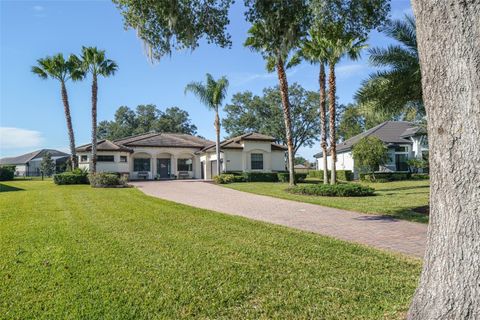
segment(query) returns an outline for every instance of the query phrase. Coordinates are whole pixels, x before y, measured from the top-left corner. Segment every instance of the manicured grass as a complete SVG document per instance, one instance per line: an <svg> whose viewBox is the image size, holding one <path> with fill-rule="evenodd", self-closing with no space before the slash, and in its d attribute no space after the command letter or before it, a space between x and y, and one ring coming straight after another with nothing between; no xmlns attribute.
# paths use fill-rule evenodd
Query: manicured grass
<svg viewBox="0 0 480 320"><path fill-rule="evenodd" d="M93 189L86 185L58 186L49 181L4 181L0 198L0 319L55 319L222 318L236 319L252 318L382 319L400 319L405 313L416 285L420 269L419 261L312 234L186 206L146 196L136 189Z"/></svg>
<svg viewBox="0 0 480 320"><path fill-rule="evenodd" d="M382 183L361 183L373 187L376 191L376 195L372 197L329 197L313 196L292 194L285 191L289 185L285 183L237 183L222 185L236 190L303 202L366 213L387 215L396 218L425 223L428 222L428 216L424 214L415 212L414 209L428 206L429 196L429 180L418 180L416 181L401 181ZM319 183L319 181L310 180L309 183Z"/></svg>

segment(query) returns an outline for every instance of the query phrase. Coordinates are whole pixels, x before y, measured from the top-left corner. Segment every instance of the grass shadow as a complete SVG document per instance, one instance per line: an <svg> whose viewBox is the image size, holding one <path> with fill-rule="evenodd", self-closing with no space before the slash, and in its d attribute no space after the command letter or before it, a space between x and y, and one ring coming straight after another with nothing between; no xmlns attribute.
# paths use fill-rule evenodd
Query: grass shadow
<svg viewBox="0 0 480 320"><path fill-rule="evenodd" d="M420 189L429 189L429 188L428 184L427 186L414 186L400 187L396 188L382 189L377 190L379 191L385 192L394 191L401 191L405 190Z"/></svg>
<svg viewBox="0 0 480 320"><path fill-rule="evenodd" d="M3 184L0 183L0 192L6 192L19 191L23 191L24 189L19 188Z"/></svg>

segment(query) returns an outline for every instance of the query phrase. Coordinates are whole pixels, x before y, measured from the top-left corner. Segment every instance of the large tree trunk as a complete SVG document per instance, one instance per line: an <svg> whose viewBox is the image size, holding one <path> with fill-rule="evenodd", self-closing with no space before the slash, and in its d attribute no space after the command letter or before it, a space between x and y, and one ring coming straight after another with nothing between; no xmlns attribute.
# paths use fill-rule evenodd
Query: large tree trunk
<svg viewBox="0 0 480 320"><path fill-rule="evenodd" d="M413 1L417 25L417 32L422 78L423 95L427 114L428 125L431 185L430 192L430 222L428 230L427 246L421 278L407 317L420 320L441 319L480 319L480 104L480 1L439 0Z"/></svg>
<svg viewBox="0 0 480 320"><path fill-rule="evenodd" d="M97 83L97 76L94 72L93 77L91 90L92 90L92 106L91 113L92 129L91 136L92 140L91 159L90 173L96 173L97 153L97 94L98 90Z"/></svg>
<svg viewBox="0 0 480 320"><path fill-rule="evenodd" d="M335 69L335 65L330 63L329 66L329 122L330 144L331 166L331 178L330 183L335 185L336 181L336 129L335 124L336 108L335 103L336 105L336 86Z"/></svg>
<svg viewBox="0 0 480 320"><path fill-rule="evenodd" d="M323 167L323 180L324 184L328 184L328 172L327 149L327 133L326 110L326 80L325 65L322 61L320 64L319 80L320 94L320 108L321 134L321 143Z"/></svg>
<svg viewBox="0 0 480 320"><path fill-rule="evenodd" d="M214 124L216 132L216 147L217 167L217 174L219 175L221 174L221 170L220 147L220 120L218 110L217 108L215 116L215 120Z"/></svg>
<svg viewBox="0 0 480 320"><path fill-rule="evenodd" d="M77 159L75 147L75 139L74 134L71 117L68 96L66 88L65 83L63 80L61 83L61 94L64 107L64 111L66 119L67 127L69 138L69 144L71 156L71 163L72 169L78 168L77 167L78 159Z"/></svg>
<svg viewBox="0 0 480 320"><path fill-rule="evenodd" d="M285 123L286 139L288 151L288 158L289 180L289 185L294 186L295 184L294 159L294 149L292 136L291 129L291 122L290 107L288 93L288 84L284 67L283 61L279 57L277 64L277 72L280 86L280 90L283 109L284 123Z"/></svg>

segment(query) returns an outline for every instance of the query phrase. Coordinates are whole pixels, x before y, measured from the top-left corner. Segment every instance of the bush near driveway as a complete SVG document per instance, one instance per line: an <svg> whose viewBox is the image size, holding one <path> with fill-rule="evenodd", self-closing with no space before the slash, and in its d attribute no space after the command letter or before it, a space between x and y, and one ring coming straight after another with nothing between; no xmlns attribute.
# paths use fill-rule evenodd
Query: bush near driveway
<svg viewBox="0 0 480 320"><path fill-rule="evenodd" d="M126 181L125 179L121 178L119 174L111 173L96 173L92 174L88 174L88 178L91 186L94 187L98 188L115 187L123 187L127 186Z"/></svg>
<svg viewBox="0 0 480 320"><path fill-rule="evenodd" d="M273 172L244 172L243 175L247 183L248 182L278 182L278 177L277 173Z"/></svg>
<svg viewBox="0 0 480 320"><path fill-rule="evenodd" d="M15 171L15 166L0 166L0 181L7 181L12 180L14 179Z"/></svg>
<svg viewBox="0 0 480 320"><path fill-rule="evenodd" d="M224 184L236 182L235 178L237 177L244 178L240 176L236 176L232 174L221 174L213 177L214 182L218 184Z"/></svg>
<svg viewBox="0 0 480 320"><path fill-rule="evenodd" d="M328 184L311 184L294 186L287 189L288 192L295 194L307 195L320 196L343 197L358 197L371 196L375 194L375 189L370 187L358 184L342 184L344 183L332 185Z"/></svg>

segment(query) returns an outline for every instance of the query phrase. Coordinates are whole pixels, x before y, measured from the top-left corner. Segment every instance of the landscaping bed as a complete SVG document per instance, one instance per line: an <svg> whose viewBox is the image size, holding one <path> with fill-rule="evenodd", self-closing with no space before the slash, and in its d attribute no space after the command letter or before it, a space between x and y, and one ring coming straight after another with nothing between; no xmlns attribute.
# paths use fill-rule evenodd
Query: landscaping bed
<svg viewBox="0 0 480 320"><path fill-rule="evenodd" d="M376 190L370 187L358 184L345 183L341 183L333 185L327 184L306 184L298 185L290 187L285 190L290 193L295 194L318 196L341 197L358 197L373 196Z"/></svg>

